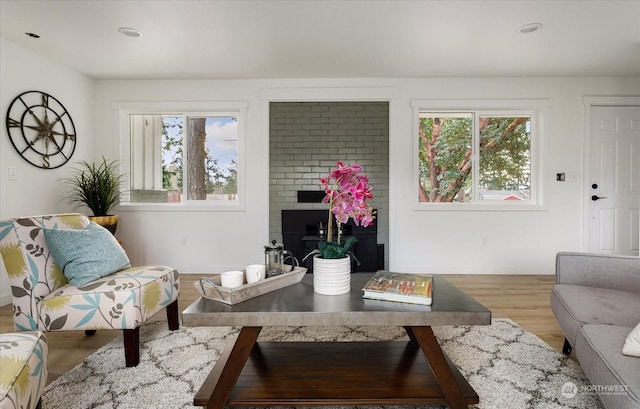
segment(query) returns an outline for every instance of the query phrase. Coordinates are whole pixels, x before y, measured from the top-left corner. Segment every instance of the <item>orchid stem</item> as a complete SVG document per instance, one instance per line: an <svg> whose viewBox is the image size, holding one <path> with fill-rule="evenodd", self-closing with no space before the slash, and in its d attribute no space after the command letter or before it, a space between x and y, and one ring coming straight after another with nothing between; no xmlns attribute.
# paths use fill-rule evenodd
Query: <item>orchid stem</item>
<svg viewBox="0 0 640 409"><path fill-rule="evenodd" d="M332 242L333 234L333 215L331 210L332 208L330 202L329 211L329 215L327 223L328 224L327 229L327 242Z"/></svg>

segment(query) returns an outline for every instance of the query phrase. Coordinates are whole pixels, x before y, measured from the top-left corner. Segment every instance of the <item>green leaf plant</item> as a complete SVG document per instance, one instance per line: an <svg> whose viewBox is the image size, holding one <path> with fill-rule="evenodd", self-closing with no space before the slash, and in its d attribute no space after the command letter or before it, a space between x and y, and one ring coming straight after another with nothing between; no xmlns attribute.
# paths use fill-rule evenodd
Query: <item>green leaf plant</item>
<svg viewBox="0 0 640 409"><path fill-rule="evenodd" d="M79 162L79 167L72 168L70 176L63 180L70 190L70 194L67 198L68 202L77 206L86 206L92 211L94 216L106 216L119 201L120 197L120 187L124 180L124 175L118 172L118 166L120 162L115 160L107 161L103 156L102 161L97 164L84 161Z"/></svg>

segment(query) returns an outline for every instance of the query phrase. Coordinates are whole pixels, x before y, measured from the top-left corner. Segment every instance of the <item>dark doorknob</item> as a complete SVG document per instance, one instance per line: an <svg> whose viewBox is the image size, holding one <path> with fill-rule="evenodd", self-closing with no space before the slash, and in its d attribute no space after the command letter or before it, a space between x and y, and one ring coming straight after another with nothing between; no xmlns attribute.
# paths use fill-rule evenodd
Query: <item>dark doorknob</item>
<svg viewBox="0 0 640 409"><path fill-rule="evenodd" d="M592 201L596 201L600 199L604 199L607 197L600 197L596 195L592 195L591 198Z"/></svg>
<svg viewBox="0 0 640 409"><path fill-rule="evenodd" d="M598 185L594 183L595 184L593 184L590 186L594 189L597 189L598 187Z"/></svg>

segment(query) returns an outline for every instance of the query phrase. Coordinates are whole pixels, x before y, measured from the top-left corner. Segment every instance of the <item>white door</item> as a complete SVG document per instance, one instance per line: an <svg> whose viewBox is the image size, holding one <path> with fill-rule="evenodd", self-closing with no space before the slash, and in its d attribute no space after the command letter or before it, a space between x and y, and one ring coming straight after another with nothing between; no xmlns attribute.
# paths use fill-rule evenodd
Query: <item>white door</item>
<svg viewBox="0 0 640 409"><path fill-rule="evenodd" d="M639 255L640 225L640 106L592 106L590 112L590 171L588 177L589 186L586 191L589 204L589 252L629 255Z"/></svg>

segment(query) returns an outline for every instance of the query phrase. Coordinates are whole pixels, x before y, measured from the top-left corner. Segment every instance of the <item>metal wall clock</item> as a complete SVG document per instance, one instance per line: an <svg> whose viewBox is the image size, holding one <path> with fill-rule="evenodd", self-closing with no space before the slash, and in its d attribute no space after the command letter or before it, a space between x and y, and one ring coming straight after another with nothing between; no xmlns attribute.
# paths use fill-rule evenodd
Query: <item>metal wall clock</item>
<svg viewBox="0 0 640 409"><path fill-rule="evenodd" d="M52 169L57 168L68 162L74 152L76 144L76 133L73 121L69 113L59 100L48 94L40 91L29 91L21 94L12 101L7 112L6 125L10 140L17 152L28 162L37 167L45 169Z"/></svg>

